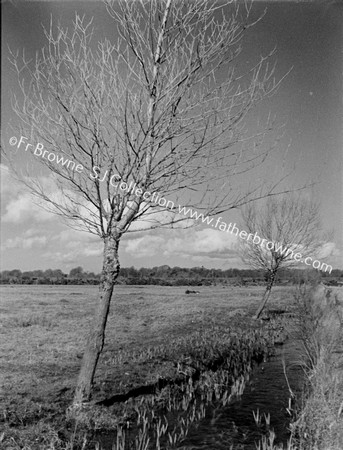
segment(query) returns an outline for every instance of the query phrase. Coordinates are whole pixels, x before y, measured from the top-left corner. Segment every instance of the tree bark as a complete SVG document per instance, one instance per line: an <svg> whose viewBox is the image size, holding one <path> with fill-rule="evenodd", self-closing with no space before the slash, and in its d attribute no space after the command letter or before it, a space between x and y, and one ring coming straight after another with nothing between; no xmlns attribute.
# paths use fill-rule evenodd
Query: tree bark
<svg viewBox="0 0 343 450"><path fill-rule="evenodd" d="M269 299L271 292L271 290L274 284L276 276L276 272L272 272L272 273L265 292L257 311L254 317L256 319L258 319L263 311Z"/></svg>
<svg viewBox="0 0 343 450"><path fill-rule="evenodd" d="M119 239L111 236L106 238L104 242L103 265L97 309L95 315L95 319L92 325L87 341L78 378L76 389L73 402L73 406L78 406L90 399L93 380L99 357L103 349L105 336L105 331L114 285L119 273L120 268L118 256Z"/></svg>

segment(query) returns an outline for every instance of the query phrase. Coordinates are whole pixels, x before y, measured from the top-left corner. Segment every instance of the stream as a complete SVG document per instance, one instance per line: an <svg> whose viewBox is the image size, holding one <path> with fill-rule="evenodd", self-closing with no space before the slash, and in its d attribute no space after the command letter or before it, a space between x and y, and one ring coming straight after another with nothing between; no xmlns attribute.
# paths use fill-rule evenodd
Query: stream
<svg viewBox="0 0 343 450"><path fill-rule="evenodd" d="M290 418L287 411L290 395L283 367L283 359L286 363L286 371L290 387L297 396L301 398L304 376L303 370L299 365L301 358L301 342L288 339L282 346L277 346L275 355L255 368L240 400L219 410L213 410L202 420L197 429L191 431L182 446L182 450L227 450L231 448L235 450L256 450L259 441L267 429L263 414L270 415L270 429L276 433L275 444L286 444L289 437L288 429ZM252 412L257 413L258 409L262 418L262 426L257 426Z"/></svg>
<svg viewBox="0 0 343 450"><path fill-rule="evenodd" d="M303 389L304 373L301 365L302 346L300 342L291 338L283 344L275 347L275 354L266 361L255 366L246 385L243 395L225 407L206 407L206 417L191 427L187 437L177 448L184 450L255 450L262 437L271 429L276 433L274 444L281 444L286 445L290 435L288 429L291 416L286 412L289 405L290 394L284 371L283 360L286 364L286 371L289 384L296 396L300 401ZM113 435L100 435L101 448L111 449L115 439ZM256 424L253 413L257 414L258 410L261 418L260 426ZM267 427L264 415L270 416L270 423Z"/></svg>

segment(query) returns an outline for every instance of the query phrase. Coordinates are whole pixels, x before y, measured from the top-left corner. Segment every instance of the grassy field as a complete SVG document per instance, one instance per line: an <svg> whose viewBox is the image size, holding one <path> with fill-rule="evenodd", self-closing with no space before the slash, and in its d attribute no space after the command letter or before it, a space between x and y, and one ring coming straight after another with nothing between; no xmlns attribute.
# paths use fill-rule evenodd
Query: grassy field
<svg viewBox="0 0 343 450"><path fill-rule="evenodd" d="M97 294L97 286L0 286L1 355L1 408L3 412L0 420L4 423L7 448L24 448L23 443L30 442L29 448L49 448L42 446L33 447L32 441L39 440L42 434L50 437L54 433L63 438L71 431L65 428L65 410L71 401L81 360L84 343L91 323ZM239 330L244 333L262 326L251 319L264 288L199 287L200 294L185 294L186 287L128 286L118 286L115 291L107 328L106 344L98 366L94 389L94 400L102 400L157 381L162 378L175 376L175 359L164 356L172 344L214 330ZM289 288L275 288L268 308L288 308L292 302L292 295ZM179 343L175 348L183 354L185 350Z"/></svg>

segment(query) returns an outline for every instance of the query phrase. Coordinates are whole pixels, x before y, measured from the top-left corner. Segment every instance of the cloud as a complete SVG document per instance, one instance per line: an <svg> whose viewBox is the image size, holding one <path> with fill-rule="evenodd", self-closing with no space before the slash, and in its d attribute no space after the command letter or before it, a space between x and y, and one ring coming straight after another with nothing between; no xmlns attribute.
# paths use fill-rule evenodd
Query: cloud
<svg viewBox="0 0 343 450"><path fill-rule="evenodd" d="M207 228L199 230L192 229L180 230L160 230L158 235L149 235L126 241L125 250L126 252L139 257L148 256L160 255L161 253L166 256L179 256L197 258L206 257L210 259L222 260L237 257L237 250L236 250L238 238L233 234Z"/></svg>
<svg viewBox="0 0 343 450"><path fill-rule="evenodd" d="M231 255L236 253L236 247L238 239L235 235L217 230L208 228L200 230L195 230L191 229L184 232L182 236L169 239L166 245L166 254L182 255L205 256L216 258L226 258Z"/></svg>
<svg viewBox="0 0 343 450"><path fill-rule="evenodd" d="M93 257L93 258L101 256L103 251L103 247L98 244L98 246L93 248L89 248L81 247L73 249L70 251L61 251L53 250L46 252L42 255L43 258L54 261L54 264L61 265L69 265L67 266L76 265L80 265L84 259L84 258L89 257Z"/></svg>
<svg viewBox="0 0 343 450"><path fill-rule="evenodd" d="M140 218L133 222L130 228L130 232L134 232L135 236L140 231L144 231L158 227L166 227L174 229L185 229L190 227L195 224L195 220L188 217L175 211L152 208L151 208ZM147 204L143 203L140 209L146 208Z"/></svg>
<svg viewBox="0 0 343 450"><path fill-rule="evenodd" d="M48 240L46 236L28 237L19 237L19 236L15 238L8 238L2 246L2 250L17 248L27 249L31 249L35 247L38 248L46 247Z"/></svg>
<svg viewBox="0 0 343 450"><path fill-rule="evenodd" d="M333 268L342 269L343 267L343 254L342 249L339 248L336 243L330 242L326 242L328 243L323 244L319 250L317 256L316 254L316 259L320 261L331 265Z"/></svg>
<svg viewBox="0 0 343 450"><path fill-rule="evenodd" d="M194 263L203 265L207 265L213 268L216 263L217 267L220 264L222 268L226 267L245 268L246 266L242 261L240 257L236 255L232 254L234 255L229 255L228 254L226 258L220 258L204 256L205 255L199 256L191 256L190 258Z"/></svg>
<svg viewBox="0 0 343 450"><path fill-rule="evenodd" d="M54 205L36 196L31 195L30 191L12 177L9 168L5 165L1 163L1 186L4 204L2 218L3 221L9 223L19 223L31 219L37 222L54 220L55 216L52 211L54 210ZM37 176L33 179L27 175L26 177L27 183L42 191L54 203L73 211L82 217L79 224L84 227L84 220L99 223L98 212L97 208L80 195L64 186L62 190L59 188L56 175L52 173L48 176ZM195 224L195 220L188 217L175 211L153 207L149 207L147 203L142 203L140 211L148 209L143 216L132 223L130 227L130 232L139 232L172 225L174 229L187 228ZM105 210L109 210L108 200L104 200L103 205ZM125 214L130 209L130 201L123 213ZM48 212L47 208L53 210Z"/></svg>
<svg viewBox="0 0 343 450"><path fill-rule="evenodd" d="M159 254L163 248L163 245L165 241L163 237L148 235L147 236L136 239L131 240L126 242L125 249L126 252L136 256L137 257L142 257L153 256Z"/></svg>
<svg viewBox="0 0 343 450"><path fill-rule="evenodd" d="M64 243L68 243L73 246L86 245L90 245L102 243L99 237L93 234L68 228L67 228L54 236L54 240Z"/></svg>
<svg viewBox="0 0 343 450"><path fill-rule="evenodd" d="M2 214L2 221L5 223L11 223L20 224L25 221L43 222L56 220L56 216L55 212L59 213L58 209L54 207L54 203L72 211L75 209L75 204L77 205L76 209L81 217L90 221L94 221L94 217L97 217L98 213L95 207L79 195L64 186L62 191L57 183L57 177L53 172L48 176L39 176L32 178L25 176L28 185L37 190L44 193L51 202L45 200L38 195L33 195L28 187L16 181L11 175L7 166L1 164L2 184L3 199ZM84 221L80 220L79 225L84 227Z"/></svg>
<svg viewBox="0 0 343 450"><path fill-rule="evenodd" d="M318 253L318 257L323 258L325 258L335 256L340 256L340 250L337 248L335 243L331 242L326 242L328 243L323 244L319 250Z"/></svg>
<svg viewBox="0 0 343 450"><path fill-rule="evenodd" d="M0 163L0 170L1 176L0 178L1 192L3 199L10 196L14 193L14 194L18 192L19 188L18 183L16 183L14 179L11 177L9 167L4 164Z"/></svg>
<svg viewBox="0 0 343 450"><path fill-rule="evenodd" d="M19 223L30 220L37 222L54 220L54 215L39 206L39 200L35 198L13 177L12 177L9 169L5 164L0 164L1 176L1 189L3 205L2 206L2 221L6 223ZM39 180L46 187L48 192L48 186L51 188L53 182L52 178L40 177Z"/></svg>
<svg viewBox="0 0 343 450"><path fill-rule="evenodd" d="M36 204L33 201L32 197L29 194L25 193L19 195L14 199L9 201L5 208L5 213L2 217L3 222L16 223L20 223L27 220L32 219L37 222L45 221L49 221L54 218L53 214L41 208Z"/></svg>
<svg viewBox="0 0 343 450"><path fill-rule="evenodd" d="M62 255L59 251L55 252L49 252L48 256L56 255L56 257L62 262L76 261L82 259L82 257L99 256L103 253L103 244L99 237L92 234L71 229L66 229L54 235L52 239L54 245L58 244L58 248L62 247L66 249L65 255Z"/></svg>
<svg viewBox="0 0 343 450"><path fill-rule="evenodd" d="M74 252L65 253L65 252L54 251L50 251L43 254L42 257L49 260L54 261L54 264L58 266L59 265L65 265L63 264L72 265L70 264L80 265L80 259L78 259L78 255Z"/></svg>

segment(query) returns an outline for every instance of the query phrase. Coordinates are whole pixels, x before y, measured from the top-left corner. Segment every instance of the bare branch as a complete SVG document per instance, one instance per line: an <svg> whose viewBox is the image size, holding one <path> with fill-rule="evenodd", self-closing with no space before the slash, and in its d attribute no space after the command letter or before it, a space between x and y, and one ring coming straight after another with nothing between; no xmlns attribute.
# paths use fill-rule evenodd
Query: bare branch
<svg viewBox="0 0 343 450"><path fill-rule="evenodd" d="M77 172L43 158L36 159L60 179L56 186L68 201L67 205L44 194L44 186L38 186L39 180L31 181L28 172L24 178L33 193L50 204L50 208L74 222L82 219L82 212L89 204L85 226L104 237L112 233L113 229L120 233L141 216L142 196L120 190L113 182L113 176L127 183L132 181L144 191L156 192L175 201L176 192L183 198L183 203L202 209L211 215L255 199L256 185L244 193L235 193L229 181L261 165L274 147L264 145L265 135L273 126L267 122L265 129L250 137L245 129L245 119L254 106L277 89L279 82L274 80L274 67L268 64L274 50L264 57L246 74L237 74L234 63L241 51L241 41L244 34L257 21L249 23L250 6L246 11L234 3L169 1L109 2L105 3L118 32L116 42L110 43L106 38L95 47L92 21L76 15L72 30L68 31L60 25L45 30L47 45L33 61L19 60L18 54L12 53L12 63L18 75L22 98L13 98L13 107L23 124L23 136L30 136L29 144L43 143L44 148L80 165L84 170ZM275 193L279 182L265 192L261 196ZM104 201L110 210L103 209ZM150 208L157 206L150 201Z"/></svg>

